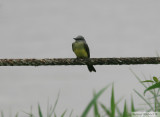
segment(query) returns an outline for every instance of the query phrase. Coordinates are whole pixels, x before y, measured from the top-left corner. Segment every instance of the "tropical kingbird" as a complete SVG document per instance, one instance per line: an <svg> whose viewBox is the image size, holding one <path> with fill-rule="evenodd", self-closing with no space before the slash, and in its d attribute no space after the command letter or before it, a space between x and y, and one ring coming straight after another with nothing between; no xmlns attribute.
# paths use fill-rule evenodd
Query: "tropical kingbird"
<svg viewBox="0 0 160 117"><path fill-rule="evenodd" d="M75 54L77 57L78 58L90 58L90 53L89 48L83 36L80 35L75 38L72 38L76 40L74 41L76 42L72 43L72 49ZM88 69L91 73L92 71L96 72L95 67L94 69L93 65L89 64L87 64Z"/></svg>

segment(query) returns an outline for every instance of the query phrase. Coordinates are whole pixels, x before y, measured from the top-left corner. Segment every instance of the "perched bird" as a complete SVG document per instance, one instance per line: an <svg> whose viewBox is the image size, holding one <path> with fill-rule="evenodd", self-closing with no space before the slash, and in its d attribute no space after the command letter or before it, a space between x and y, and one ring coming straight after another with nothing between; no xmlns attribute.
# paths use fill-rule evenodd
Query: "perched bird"
<svg viewBox="0 0 160 117"><path fill-rule="evenodd" d="M72 49L75 54L77 57L78 58L90 58L90 53L89 48L83 36L80 35L75 38L72 38L76 40L74 41L76 42L72 43ZM96 72L95 67L94 69L93 65L87 64L88 69L91 73L92 71Z"/></svg>

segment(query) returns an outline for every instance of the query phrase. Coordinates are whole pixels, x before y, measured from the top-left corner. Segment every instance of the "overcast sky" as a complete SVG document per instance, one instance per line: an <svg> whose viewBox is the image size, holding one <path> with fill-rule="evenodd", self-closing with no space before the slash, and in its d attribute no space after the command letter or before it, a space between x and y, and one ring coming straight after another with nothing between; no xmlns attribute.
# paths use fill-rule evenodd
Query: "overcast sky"
<svg viewBox="0 0 160 117"><path fill-rule="evenodd" d="M153 57L157 56L156 53L160 53L160 7L160 1L141 0L125 0L121 1L117 0L113 1L99 0L100 1L92 0L41 0L0 0L0 58L75 58L71 45L74 42L73 37L80 35L84 36L90 48L91 58L112 57ZM93 88L94 89L98 90L110 83L115 82L115 91L117 100L123 96L129 100L131 92L134 95L133 89L136 89L143 93L143 89L129 69L130 68L134 71L143 79L143 73L149 80L150 76L159 76L160 65L138 65L130 66L123 65L119 66L95 66L97 73L91 73L88 71L86 66L62 66L28 67L0 67L0 110L4 110L7 114L11 109L13 113L23 110L29 111L31 104L36 111L38 101L41 104L43 109L46 110L47 100L50 99L51 103L55 101L60 89L61 92L60 99L57 110L58 113L62 113L67 107L68 111L74 110L74 115L80 115L92 97ZM101 100L108 104L110 95L110 88L101 98ZM137 105L142 102L135 95L135 100L137 101Z"/></svg>

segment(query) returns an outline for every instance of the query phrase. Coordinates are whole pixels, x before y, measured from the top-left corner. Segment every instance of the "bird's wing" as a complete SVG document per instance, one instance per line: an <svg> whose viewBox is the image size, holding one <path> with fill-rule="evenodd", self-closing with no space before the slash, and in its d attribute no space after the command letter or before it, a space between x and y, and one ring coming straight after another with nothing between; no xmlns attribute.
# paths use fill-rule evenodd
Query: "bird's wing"
<svg viewBox="0 0 160 117"><path fill-rule="evenodd" d="M74 43L72 43L72 49L74 52Z"/></svg>
<svg viewBox="0 0 160 117"><path fill-rule="evenodd" d="M84 43L84 47L88 55L88 58L90 58L90 53L89 48L87 44L88 43Z"/></svg>

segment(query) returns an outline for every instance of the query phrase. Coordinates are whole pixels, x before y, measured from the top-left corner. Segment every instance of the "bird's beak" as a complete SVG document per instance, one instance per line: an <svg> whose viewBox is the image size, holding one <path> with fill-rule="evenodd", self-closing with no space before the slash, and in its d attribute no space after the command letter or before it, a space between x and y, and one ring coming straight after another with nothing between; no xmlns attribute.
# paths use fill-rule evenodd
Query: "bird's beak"
<svg viewBox="0 0 160 117"><path fill-rule="evenodd" d="M76 38L72 38L75 40L76 40Z"/></svg>

